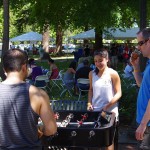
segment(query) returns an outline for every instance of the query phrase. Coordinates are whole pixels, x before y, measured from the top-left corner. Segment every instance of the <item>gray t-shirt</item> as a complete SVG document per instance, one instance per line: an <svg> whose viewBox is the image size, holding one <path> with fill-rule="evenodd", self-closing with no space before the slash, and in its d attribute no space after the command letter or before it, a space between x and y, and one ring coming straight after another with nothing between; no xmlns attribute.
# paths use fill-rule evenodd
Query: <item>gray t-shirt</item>
<svg viewBox="0 0 150 150"><path fill-rule="evenodd" d="M39 115L35 113L31 107L29 96L29 89L30 85L27 83L22 83L10 85L5 84L1 83L0 86L0 92L1 90L0 99L0 148L9 149L20 150L24 150L37 149L37 150L41 149L41 143L38 137L38 132L37 127Z"/></svg>

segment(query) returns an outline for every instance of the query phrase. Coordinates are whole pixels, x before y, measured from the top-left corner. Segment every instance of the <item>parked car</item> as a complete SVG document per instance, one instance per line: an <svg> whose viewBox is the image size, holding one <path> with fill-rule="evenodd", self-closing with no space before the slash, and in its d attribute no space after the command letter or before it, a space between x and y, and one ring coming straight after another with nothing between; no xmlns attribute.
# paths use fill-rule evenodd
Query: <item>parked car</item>
<svg viewBox="0 0 150 150"><path fill-rule="evenodd" d="M72 53L76 51L76 49L70 48L66 49L63 49L62 52L65 53Z"/></svg>
<svg viewBox="0 0 150 150"><path fill-rule="evenodd" d="M65 53L72 53L76 51L77 51L76 46L72 44L68 45L63 45L63 47L62 52Z"/></svg>
<svg viewBox="0 0 150 150"><path fill-rule="evenodd" d="M56 45L49 45L49 53L54 53L56 50Z"/></svg>

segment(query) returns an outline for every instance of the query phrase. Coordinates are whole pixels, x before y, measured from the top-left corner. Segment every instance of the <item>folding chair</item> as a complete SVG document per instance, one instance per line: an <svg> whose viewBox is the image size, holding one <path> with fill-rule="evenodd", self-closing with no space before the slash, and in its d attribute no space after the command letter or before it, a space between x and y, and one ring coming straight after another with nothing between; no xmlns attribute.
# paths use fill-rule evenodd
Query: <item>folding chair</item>
<svg viewBox="0 0 150 150"><path fill-rule="evenodd" d="M49 80L52 73L52 71L49 71L45 74L49 77L48 78Z"/></svg>
<svg viewBox="0 0 150 150"><path fill-rule="evenodd" d="M35 80L34 85L39 88L44 89L46 91L47 91L46 89L47 87L50 92L50 88L49 88L47 83L49 82L49 79L47 75L40 75L36 77Z"/></svg>
<svg viewBox="0 0 150 150"><path fill-rule="evenodd" d="M89 79L81 78L80 77L77 81L77 86L79 89L79 94L78 101L79 101L82 95L82 92L88 92L89 90L90 84Z"/></svg>
<svg viewBox="0 0 150 150"><path fill-rule="evenodd" d="M66 92L68 92L71 97L72 95L71 90L73 89L74 85L74 83L72 82L68 83L70 82L65 82L63 78L64 74L65 73L61 74L61 78L62 84L61 86L63 87L63 91L61 92L60 97Z"/></svg>
<svg viewBox="0 0 150 150"><path fill-rule="evenodd" d="M47 86L50 92L50 87L49 89L50 83L50 77L52 73L52 71L48 71L46 74L46 76L49 78L46 80Z"/></svg>
<svg viewBox="0 0 150 150"><path fill-rule="evenodd" d="M62 86L60 86L62 85L58 83L63 80L61 78L63 71L64 73L64 70L60 70L58 75L56 79L51 79L52 83L51 91L53 87L56 86L57 86L60 90Z"/></svg>

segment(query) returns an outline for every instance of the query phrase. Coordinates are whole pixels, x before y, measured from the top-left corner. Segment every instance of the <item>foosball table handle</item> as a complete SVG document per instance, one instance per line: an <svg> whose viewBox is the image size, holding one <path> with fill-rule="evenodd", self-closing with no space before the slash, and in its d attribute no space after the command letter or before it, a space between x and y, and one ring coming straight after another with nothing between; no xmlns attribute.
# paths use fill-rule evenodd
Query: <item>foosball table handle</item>
<svg viewBox="0 0 150 150"><path fill-rule="evenodd" d="M95 137L95 133L92 129L89 133L89 138L93 137L94 135Z"/></svg>
<svg viewBox="0 0 150 150"><path fill-rule="evenodd" d="M72 137L78 136L77 135L76 131L72 131L71 134Z"/></svg>

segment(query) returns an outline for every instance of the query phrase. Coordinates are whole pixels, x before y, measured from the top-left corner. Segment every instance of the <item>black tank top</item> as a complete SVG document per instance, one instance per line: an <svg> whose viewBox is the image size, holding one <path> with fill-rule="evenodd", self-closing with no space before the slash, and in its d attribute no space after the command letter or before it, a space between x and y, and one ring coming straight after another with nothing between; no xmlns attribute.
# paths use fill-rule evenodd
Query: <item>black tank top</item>
<svg viewBox="0 0 150 150"><path fill-rule="evenodd" d="M31 107L29 96L29 89L30 85L26 83L22 83L10 85L0 83L0 87L0 148L5 149L24 150L28 149L26 150L34 149L39 150L41 143L38 137L38 134L37 127L39 115L35 113Z"/></svg>

